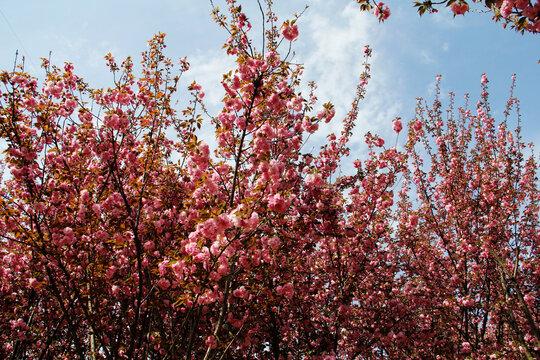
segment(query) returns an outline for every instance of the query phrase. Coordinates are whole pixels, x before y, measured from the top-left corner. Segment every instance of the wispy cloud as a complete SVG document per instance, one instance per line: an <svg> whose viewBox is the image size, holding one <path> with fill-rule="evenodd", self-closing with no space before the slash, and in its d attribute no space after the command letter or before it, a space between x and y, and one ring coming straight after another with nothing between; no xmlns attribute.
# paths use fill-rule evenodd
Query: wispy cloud
<svg viewBox="0 0 540 360"><path fill-rule="evenodd" d="M421 58L424 64L433 64L436 62L434 58L431 53L427 50L421 50L420 52Z"/></svg>
<svg viewBox="0 0 540 360"><path fill-rule="evenodd" d="M223 78L223 74L235 69L235 63L233 58L225 55L224 50L210 50L200 53L195 56L189 57L188 61L190 62L191 66L190 70L186 73L181 86L186 87L194 81L201 84L205 93L204 102L210 116L216 116L222 108L221 100L224 98L224 90L221 84ZM209 118L206 117L200 132L200 138L205 140L212 148L216 148L217 144L215 140L214 131ZM181 105L186 105L186 101L181 101ZM183 97L185 100L187 95Z"/></svg>
<svg viewBox="0 0 540 360"><path fill-rule="evenodd" d="M325 136L331 132L339 133L342 127L339 119L343 118L349 110L355 94L356 85L363 70L363 63L364 46L370 44L376 49L373 57L370 61L372 65L372 78L368 86L368 94L361 104L354 136L349 145L353 151L352 157L358 157L365 149L363 136L367 131L378 132L385 132L392 120L401 110L401 103L392 89L396 79L392 76L393 71L387 62L383 61L377 50L382 39L387 36L373 15L360 11L353 3L344 8L338 4L333 8L327 4L322 4L307 12L300 25L306 27L305 31L307 39L299 39L302 43L298 50L298 58L305 66L304 81L315 80L318 86L316 94L321 104L330 101L336 106L336 119L330 124L321 128L320 132L310 141L315 149L325 141Z"/></svg>

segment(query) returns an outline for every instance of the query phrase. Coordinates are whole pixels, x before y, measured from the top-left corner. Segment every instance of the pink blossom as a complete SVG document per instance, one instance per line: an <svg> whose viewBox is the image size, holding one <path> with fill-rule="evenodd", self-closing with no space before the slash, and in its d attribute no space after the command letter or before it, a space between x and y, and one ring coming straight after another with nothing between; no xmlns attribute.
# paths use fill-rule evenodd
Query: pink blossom
<svg viewBox="0 0 540 360"><path fill-rule="evenodd" d="M481 83L485 85L486 83L487 85L488 80L486 75L484 74L482 74L481 81Z"/></svg>
<svg viewBox="0 0 540 360"><path fill-rule="evenodd" d="M194 257L194 261L199 263L203 263L203 264L207 263L210 258L210 255L207 248L206 249L205 247L206 251L202 251L195 255Z"/></svg>
<svg viewBox="0 0 540 360"><path fill-rule="evenodd" d="M288 283L282 286L278 286L276 289L276 293L277 291L278 295L282 295L289 300L293 298L294 294L294 289L292 283Z"/></svg>
<svg viewBox="0 0 540 360"><path fill-rule="evenodd" d="M185 262L182 260L175 262L171 267L173 271L178 278L182 278L183 276L183 271L186 269Z"/></svg>
<svg viewBox="0 0 540 360"><path fill-rule="evenodd" d="M67 99L65 102L65 107L71 109L75 109L78 105L77 101L76 101L73 99Z"/></svg>
<svg viewBox="0 0 540 360"><path fill-rule="evenodd" d="M374 227L375 232L378 234L380 234L384 232L385 228L384 224L380 223L377 223Z"/></svg>
<svg viewBox="0 0 540 360"><path fill-rule="evenodd" d="M41 202L36 202L38 203L34 204L34 209L39 212L41 212L45 211L47 207L46 207L45 203Z"/></svg>
<svg viewBox="0 0 540 360"><path fill-rule="evenodd" d="M393 121L393 127L392 127L395 132L398 133L401 131L403 127L401 121L397 119Z"/></svg>
<svg viewBox="0 0 540 360"><path fill-rule="evenodd" d="M196 242L189 242L185 247L185 251L188 255L195 256L200 253L200 250Z"/></svg>
<svg viewBox="0 0 540 360"><path fill-rule="evenodd" d="M529 4L529 0L515 0L515 7L521 10L524 10Z"/></svg>
<svg viewBox="0 0 540 360"><path fill-rule="evenodd" d="M292 99L287 102L287 108L288 108L295 111L301 111L303 102L305 100L300 96L299 96Z"/></svg>
<svg viewBox="0 0 540 360"><path fill-rule="evenodd" d="M500 9L501 13L502 14L504 18L506 18L511 15L513 8L513 1L505 0L502 5Z"/></svg>
<svg viewBox="0 0 540 360"><path fill-rule="evenodd" d="M161 290L165 290L170 287L170 281L165 278L160 278L156 284Z"/></svg>
<svg viewBox="0 0 540 360"><path fill-rule="evenodd" d="M306 186L316 186L314 187L320 186L324 183L320 174L308 174L305 179L304 182Z"/></svg>
<svg viewBox="0 0 540 360"><path fill-rule="evenodd" d="M375 6L374 13L380 20L384 20L383 21L388 19L390 15L390 11L389 7L382 2L380 2Z"/></svg>
<svg viewBox="0 0 540 360"><path fill-rule="evenodd" d="M119 294L120 290L119 286L115 285L112 285L111 290L112 294L116 296L117 295Z"/></svg>
<svg viewBox="0 0 540 360"><path fill-rule="evenodd" d="M46 95L51 95L54 97L59 98L63 90L62 83L60 82L56 84L52 81L48 81L46 86L43 90Z"/></svg>
<svg viewBox="0 0 540 360"><path fill-rule="evenodd" d="M289 204L288 203L280 194L276 194L268 198L268 204L269 208L279 213L284 213L287 209Z"/></svg>
<svg viewBox="0 0 540 360"><path fill-rule="evenodd" d="M27 109L29 111L33 111L38 105L38 103L34 97L30 97L23 102L23 104Z"/></svg>
<svg viewBox="0 0 540 360"><path fill-rule="evenodd" d="M146 251L152 251L155 247L155 245L153 241L149 241L145 242L143 246Z"/></svg>
<svg viewBox="0 0 540 360"><path fill-rule="evenodd" d="M218 233L218 227L215 220L213 219L209 219L199 227L202 235L208 238L215 238L215 237Z"/></svg>
<svg viewBox="0 0 540 360"><path fill-rule="evenodd" d="M67 72L72 72L74 70L74 66L70 63L66 63L64 67L64 70Z"/></svg>
<svg viewBox="0 0 540 360"><path fill-rule="evenodd" d="M238 298L242 298L243 299L247 297L248 293L244 285L233 291L233 295Z"/></svg>
<svg viewBox="0 0 540 360"><path fill-rule="evenodd" d="M27 328L27 326L25 322L22 318L20 318L16 320L10 320L11 328L13 329L18 329L16 328L23 329L23 330Z"/></svg>
<svg viewBox="0 0 540 360"><path fill-rule="evenodd" d="M228 274L230 271L230 270L227 265L221 263L217 270L217 272L220 276L224 276Z"/></svg>
<svg viewBox="0 0 540 360"><path fill-rule="evenodd" d="M168 263L167 261L163 261L157 265L159 270L160 276L164 276L167 272Z"/></svg>
<svg viewBox="0 0 540 360"><path fill-rule="evenodd" d="M88 201L90 199L90 195L88 191L88 190L85 189L81 191L81 201L84 202Z"/></svg>
<svg viewBox="0 0 540 360"><path fill-rule="evenodd" d="M314 122L312 123L308 117L305 117L302 123L302 127L305 131L309 133L313 133L317 130L319 126L318 123Z"/></svg>
<svg viewBox="0 0 540 360"><path fill-rule="evenodd" d="M240 79L236 74L233 79L233 80L231 88L235 90L237 90L241 88L241 81Z"/></svg>
<svg viewBox="0 0 540 360"><path fill-rule="evenodd" d="M461 2L456 2L452 3L451 8L452 12L453 10L454 15L464 15L469 9L469 5L466 3L459 1Z"/></svg>
<svg viewBox="0 0 540 360"><path fill-rule="evenodd" d="M206 346L207 346L212 349L215 349L217 347L217 343L216 338L212 335L210 335L205 341Z"/></svg>
<svg viewBox="0 0 540 360"><path fill-rule="evenodd" d="M295 41L299 35L298 28L296 24L291 25L291 26L284 24L281 28L281 32L284 38L290 41Z"/></svg>
<svg viewBox="0 0 540 360"><path fill-rule="evenodd" d="M187 61L187 57L185 57L179 60L179 64L183 72L184 71L188 71L190 67L190 65Z"/></svg>
<svg viewBox="0 0 540 360"><path fill-rule="evenodd" d="M92 207L92 209L95 214L99 214L101 213L101 209L100 205L96 204L93 204Z"/></svg>
<svg viewBox="0 0 540 360"><path fill-rule="evenodd" d="M325 123L329 123L335 115L335 109L333 108L327 109L329 108L325 108L317 113L317 118L322 120L323 118L325 122Z"/></svg>
<svg viewBox="0 0 540 360"><path fill-rule="evenodd" d="M276 250L278 249L281 244L281 243L280 239L276 236L272 236L268 241L268 244L271 249Z"/></svg>
<svg viewBox="0 0 540 360"><path fill-rule="evenodd" d="M28 280L30 287L31 287L35 289L37 289L39 287L39 283L35 278L31 278Z"/></svg>
<svg viewBox="0 0 540 360"><path fill-rule="evenodd" d="M540 2L537 2L534 7L530 6L526 7L523 11L523 16L524 16L532 20L539 14L540 8Z"/></svg>
<svg viewBox="0 0 540 360"><path fill-rule="evenodd" d="M107 269L107 270L105 274L105 278L108 280L112 279L112 278L116 272L117 271L117 267L113 265Z"/></svg>
<svg viewBox="0 0 540 360"><path fill-rule="evenodd" d="M239 259L239 263L240 263L242 267L248 270L251 268L251 265L249 260L248 257L244 256L241 256Z"/></svg>

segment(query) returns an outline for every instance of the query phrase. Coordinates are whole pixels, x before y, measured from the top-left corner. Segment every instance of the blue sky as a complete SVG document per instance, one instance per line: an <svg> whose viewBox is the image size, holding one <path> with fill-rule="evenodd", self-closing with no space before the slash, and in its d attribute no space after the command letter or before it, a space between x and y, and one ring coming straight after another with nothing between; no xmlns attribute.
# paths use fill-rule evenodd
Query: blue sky
<svg viewBox="0 0 540 360"><path fill-rule="evenodd" d="M361 107L355 136L352 142L353 157L360 157L363 150L363 134L367 131L381 133L388 141L395 138L390 129L392 119L398 116L407 121L413 117L417 97L432 98L436 74L442 74L442 92L454 91L459 106L464 93L470 93L474 105L479 96L481 73L487 73L494 115L499 119L507 98L512 74L517 73L516 94L521 101L522 126L526 142L540 143L540 63L540 35L521 35L492 22L490 14L474 13L454 18L446 8L438 14L419 17L409 1L398 0L388 1L393 15L384 23L379 23L373 15L359 12L358 5L349 0L274 0L274 7L280 21L292 18L292 14L309 7L299 21L300 37L292 45L296 53L295 60L305 65L304 80L317 82L320 104L330 101L336 105L338 116L345 114L353 97L356 82L361 70L363 45L369 44L373 48L372 77L367 96ZM210 0L189 0L73 1L59 0L18 2L1 0L0 30L3 35L0 51L0 66L2 70L12 68L16 49L25 56L27 71L42 78L43 74L38 68L41 57L48 57L51 51L51 62L60 65L67 61L73 63L76 72L94 87L108 87L112 83L103 56L110 51L118 60L130 55L137 61L139 55L146 47L146 41L159 31L167 33L168 55L175 59L187 56L192 66L184 79L186 85L195 79L203 85L210 110L217 113L223 92L219 83L223 72L232 69L233 63L220 48L227 35L214 24L209 14L211 9ZM254 26L253 37L260 39L260 15L255 0L244 0L245 11ZM339 122L328 125L314 141L322 141L325 131L339 131ZM211 142L213 135L207 128L200 136ZM224 7L224 0L214 0L215 4Z"/></svg>

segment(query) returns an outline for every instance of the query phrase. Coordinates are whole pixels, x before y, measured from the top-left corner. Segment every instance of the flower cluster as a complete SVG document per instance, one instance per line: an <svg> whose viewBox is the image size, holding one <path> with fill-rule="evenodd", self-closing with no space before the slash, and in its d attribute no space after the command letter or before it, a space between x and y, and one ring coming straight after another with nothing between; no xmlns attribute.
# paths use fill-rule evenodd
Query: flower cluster
<svg viewBox="0 0 540 360"><path fill-rule="evenodd" d="M353 161L353 172L343 176L341 166L349 154L348 147L369 79L371 49L367 46L355 96L338 134L330 133L321 149L305 152L307 138L323 123L337 121L332 103L317 104L314 84L309 94L300 93L302 67L290 62L288 47L299 36L295 18L278 29L270 4L265 15L269 25L264 52L258 52L247 36L252 26L237 0L229 0L226 15L214 8L214 18L230 35L223 48L237 65L222 77L223 107L211 120L217 142L215 149L201 137L202 114L206 112L203 87L195 81L187 86L188 105L180 112L173 107L176 89L189 65L184 57L178 71L165 55L164 34L155 35L142 57L141 74L136 75L130 58L119 64L109 53L105 62L116 80L110 89L93 89L74 73L71 63L59 68L44 62L46 77L42 86L21 67L0 73L0 137L6 148L2 160L5 167L0 188L0 358L151 359L321 359L536 358L539 346L539 205L536 160L526 157L519 133L508 130L507 120L498 123L490 116L486 75L481 78L482 96L475 109L459 108L456 114L442 110L438 94L432 107L419 102L415 119L407 125L398 117L389 125L400 137L407 133L404 148L389 147L381 136L369 133L364 137L368 151L362 160ZM508 119L518 100L510 98L505 114ZM380 5L378 16L385 17L384 6Z"/></svg>

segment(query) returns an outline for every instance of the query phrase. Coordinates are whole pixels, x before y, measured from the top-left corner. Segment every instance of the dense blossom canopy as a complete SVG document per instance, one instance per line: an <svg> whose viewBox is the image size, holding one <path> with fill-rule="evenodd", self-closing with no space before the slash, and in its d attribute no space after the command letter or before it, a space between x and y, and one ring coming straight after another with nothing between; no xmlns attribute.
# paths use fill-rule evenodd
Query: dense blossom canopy
<svg viewBox="0 0 540 360"><path fill-rule="evenodd" d="M206 111L203 87L195 82L188 86L191 101L183 111L173 107L177 87L190 63L181 58L178 69L165 55L164 33L155 36L142 56L139 76L130 57L119 64L109 53L105 60L115 80L109 89L94 89L77 76L71 63L59 68L44 60L45 80L42 85L22 68L0 73L0 133L4 146L0 201L0 359L446 359L535 359L540 355L540 293L537 164L521 140L519 130L509 130L519 102L511 96L503 120L497 123L490 112L486 77L482 76L482 95L477 105L443 110L438 93L431 107L419 99L416 117L404 125L400 118L387 122L397 135L408 137L404 148L388 147L380 136L368 133L365 138L369 151L365 158L354 161L354 174L339 176L340 164L348 160L348 144L369 79L371 48L364 48L364 66L350 111L343 120L341 133L331 133L319 151L309 152L302 147L322 122L336 121L332 103L319 104L314 92L300 94L301 66L290 63L288 48L302 33L296 18L279 25L269 3L265 17L265 49L256 50L250 39L251 23L235 0L229 0L226 13L214 8L214 18L230 35L223 49L236 60L236 68L223 76L223 108L211 119L217 142L215 151L198 134Z"/></svg>

